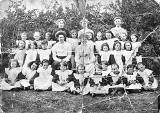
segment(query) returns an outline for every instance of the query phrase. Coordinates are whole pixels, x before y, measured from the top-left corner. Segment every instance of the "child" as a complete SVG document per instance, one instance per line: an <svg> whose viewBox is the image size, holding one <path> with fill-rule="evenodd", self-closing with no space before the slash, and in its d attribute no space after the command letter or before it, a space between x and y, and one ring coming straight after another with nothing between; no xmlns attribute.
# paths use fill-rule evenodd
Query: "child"
<svg viewBox="0 0 160 113"><path fill-rule="evenodd" d="M26 53L25 47L26 43L25 45L25 41L21 40L18 42L18 49L15 53L14 59L17 59L20 66L21 68L23 66L25 57L25 51Z"/></svg>
<svg viewBox="0 0 160 113"><path fill-rule="evenodd" d="M16 40L18 41L16 41L16 45L20 46L19 45L19 41L23 40L22 41L26 42L25 43L25 49L28 49L29 43L30 45L30 40L27 40L27 33L26 32L22 32L20 36L21 36L21 40Z"/></svg>
<svg viewBox="0 0 160 113"><path fill-rule="evenodd" d="M123 55L125 58L125 64L126 66L130 64L132 64L133 60L134 60L135 56L136 55L132 49L132 43L128 41L124 43L124 46Z"/></svg>
<svg viewBox="0 0 160 113"><path fill-rule="evenodd" d="M119 70L122 71L123 69L125 59L122 52L121 47L121 43L119 41L115 41L113 46L113 50L110 56L110 62L109 60L110 64L115 64L115 63L119 65Z"/></svg>
<svg viewBox="0 0 160 113"><path fill-rule="evenodd" d="M101 46L104 42L104 40L102 40L102 34L99 30L99 32L97 32L96 39L95 43L96 51L99 53L101 49Z"/></svg>
<svg viewBox="0 0 160 113"><path fill-rule="evenodd" d="M127 30L121 27L122 23L123 25L122 18L120 17L115 17L114 20L115 27L111 29L111 31L115 37L119 37L120 35L120 34L124 33L127 34Z"/></svg>
<svg viewBox="0 0 160 113"><path fill-rule="evenodd" d="M85 72L85 68L84 65L81 64L77 66L77 73L74 73L74 74L73 78L74 76L73 82L74 80L74 84L75 90L73 91L81 94L84 95L88 94L91 90L91 85L93 84L93 80L91 78L90 80L89 74Z"/></svg>
<svg viewBox="0 0 160 113"><path fill-rule="evenodd" d="M37 49L37 43L34 41L32 41L29 46L29 50L26 51L25 60L23 67L24 69L27 68L28 64L33 61L39 61L39 58L38 53L36 49Z"/></svg>
<svg viewBox="0 0 160 113"><path fill-rule="evenodd" d="M43 48L38 50L37 49L40 60L41 63L44 59L47 59L49 61L49 65L51 65L53 61L52 56L51 50L49 49L47 49L48 43L46 40L43 40L41 44L41 48Z"/></svg>
<svg viewBox="0 0 160 113"><path fill-rule="evenodd" d="M138 69L138 73L141 78L142 76L142 80L139 80L142 85L144 89L145 90L156 90L157 86L158 88L158 83L154 76L152 71L148 69L146 69L144 64L141 62L140 61L137 65Z"/></svg>
<svg viewBox="0 0 160 113"><path fill-rule="evenodd" d="M10 90L14 88L20 88L21 84L20 86L20 82L18 82L18 79L17 81L19 75L21 71L21 69L18 64L18 61L15 59L11 59L9 63L9 68L5 68L5 74L6 74L5 78L2 79L1 88L3 90Z"/></svg>
<svg viewBox="0 0 160 113"><path fill-rule="evenodd" d="M63 91L67 90L68 92L70 89L71 93L74 89L74 82L71 80L73 79L72 75L72 71L67 69L68 67L66 62L61 62L60 65L60 70L56 70L55 73L52 84L52 91Z"/></svg>
<svg viewBox="0 0 160 113"><path fill-rule="evenodd" d="M51 33L50 32L46 32L45 34L45 38L48 42L48 44L47 48L50 49L51 49L56 42L56 41L51 40Z"/></svg>
<svg viewBox="0 0 160 113"><path fill-rule="evenodd" d="M25 79L20 80L21 85L25 88L28 89L26 88L32 89L33 88L33 84L34 78L38 76L37 70L38 66L39 63L37 61L33 61L29 63L27 69L23 70L22 71L22 75L20 76L24 76Z"/></svg>
<svg viewBox="0 0 160 113"><path fill-rule="evenodd" d="M39 31L35 31L33 36L34 40L37 44L37 49L40 49L41 47L41 42L40 37L41 39L41 33Z"/></svg>
<svg viewBox="0 0 160 113"><path fill-rule="evenodd" d="M37 90L50 90L51 89L53 76L51 75L54 73L51 67L49 67L49 61L45 59L42 61L42 67L38 68L37 73L39 73L39 76L38 77L34 79L34 89Z"/></svg>
<svg viewBox="0 0 160 113"><path fill-rule="evenodd" d="M90 92L93 97L95 94L108 94L109 86L109 81L108 83L109 80L105 77L102 76L102 66L98 64L98 65L95 66L95 72L91 77L90 75L91 79L93 79L94 82L91 87L91 91Z"/></svg>
<svg viewBox="0 0 160 113"><path fill-rule="evenodd" d="M107 39L103 42L107 42L109 45L110 50L113 50L113 45L116 40L120 40L116 37L115 38L112 32L107 30L105 33L105 38Z"/></svg>
<svg viewBox="0 0 160 113"><path fill-rule="evenodd" d="M109 60L111 52L109 51L110 49L108 43L103 43L101 47L101 51L99 53L101 57L101 63L103 64L104 63L108 63L109 65Z"/></svg>
<svg viewBox="0 0 160 113"><path fill-rule="evenodd" d="M119 65L117 64L112 64L111 67L111 71L106 77L108 78L110 86L109 93L115 94L116 92L120 93L118 92L122 93L124 90L123 79L121 74L122 74L119 70Z"/></svg>
<svg viewBox="0 0 160 113"><path fill-rule="evenodd" d="M137 79L137 74L138 73L134 72L134 65L131 64L127 66L127 72L122 76L126 77L123 79L127 79L123 82L126 84L126 90L129 92L140 92L142 87L142 86Z"/></svg>
<svg viewBox="0 0 160 113"><path fill-rule="evenodd" d="M119 39L121 43L122 47L121 47L123 51L124 47L124 44L127 40L127 34L123 33L121 33L119 37L121 39Z"/></svg>
<svg viewBox="0 0 160 113"><path fill-rule="evenodd" d="M87 33L86 31L87 39L87 45L88 45L93 49L91 50L95 51L95 46L93 40L94 33L89 31Z"/></svg>
<svg viewBox="0 0 160 113"><path fill-rule="evenodd" d="M136 34L132 34L131 36L132 48L135 52L138 52L138 48L141 46L141 42L138 42L138 36Z"/></svg>
<svg viewBox="0 0 160 113"><path fill-rule="evenodd" d="M71 30L70 32L71 38L67 38L66 41L71 44L72 48L72 54L71 61L73 70L76 66L75 59L75 50L78 45L79 45L79 41L77 37L77 35L78 35L76 30Z"/></svg>

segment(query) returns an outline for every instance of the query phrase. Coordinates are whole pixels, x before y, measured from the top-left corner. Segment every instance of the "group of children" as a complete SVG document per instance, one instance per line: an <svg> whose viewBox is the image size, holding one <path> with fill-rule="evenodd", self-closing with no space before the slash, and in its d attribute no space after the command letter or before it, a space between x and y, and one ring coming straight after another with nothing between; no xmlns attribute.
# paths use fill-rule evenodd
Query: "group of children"
<svg viewBox="0 0 160 113"><path fill-rule="evenodd" d="M57 22L59 28L53 32L55 38L51 38L52 33L46 32L44 40L40 40L41 34L37 30L33 35L35 41L27 40L27 33L23 32L21 35L21 40L17 41L18 48L15 52L14 59L11 59L9 67L5 69L6 76L2 80L1 89L5 90L24 89L44 90L61 91L68 91L74 93L74 94L79 93L84 95L87 94L107 94L117 92L125 92L123 91L131 92L145 90L154 90L158 87L158 83L154 76L152 71L145 68L145 66L142 62L142 56L137 56L137 52L139 47L141 46L141 42L138 42L138 38L136 34L132 34L128 40L128 35L127 30L121 27L122 22L122 18L118 17L114 19L115 27L103 33L99 31L96 35L96 41L94 38L94 32L87 26L89 21L87 19L83 19L80 23L83 28L78 33L75 29L70 32L64 28L65 23L63 19L59 19Z"/></svg>

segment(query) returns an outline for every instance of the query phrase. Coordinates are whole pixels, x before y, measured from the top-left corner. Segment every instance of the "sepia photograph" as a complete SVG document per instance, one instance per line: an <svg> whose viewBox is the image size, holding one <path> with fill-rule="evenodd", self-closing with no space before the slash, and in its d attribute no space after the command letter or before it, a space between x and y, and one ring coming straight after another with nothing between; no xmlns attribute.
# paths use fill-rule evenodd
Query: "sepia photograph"
<svg viewBox="0 0 160 113"><path fill-rule="evenodd" d="M159 85L160 73L160 0L0 0L0 113L160 113L160 89Z"/></svg>

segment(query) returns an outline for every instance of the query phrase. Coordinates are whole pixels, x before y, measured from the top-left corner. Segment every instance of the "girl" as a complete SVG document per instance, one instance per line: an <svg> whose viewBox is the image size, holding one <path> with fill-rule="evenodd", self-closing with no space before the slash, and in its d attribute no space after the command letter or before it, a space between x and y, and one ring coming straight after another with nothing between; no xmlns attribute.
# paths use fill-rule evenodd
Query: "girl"
<svg viewBox="0 0 160 113"><path fill-rule="evenodd" d="M99 53L101 49L101 46L104 42L104 40L102 40L102 34L99 30L99 32L97 32L96 39L95 43L96 51Z"/></svg>
<svg viewBox="0 0 160 113"><path fill-rule="evenodd" d="M141 42L138 42L138 36L136 34L132 34L131 36L132 48L136 53L138 52L138 48L141 46Z"/></svg>
<svg viewBox="0 0 160 113"><path fill-rule="evenodd" d="M2 79L1 88L3 90L10 90L14 88L20 88L20 85L21 87L19 80L18 82L18 77L21 71L21 68L20 68L17 60L15 59L11 59L9 63L9 68L5 68L5 74L6 74L5 78Z"/></svg>
<svg viewBox="0 0 160 113"><path fill-rule="evenodd" d="M94 72L94 66L95 58L93 50L93 48L87 44L87 35L83 34L80 35L81 45L79 45L76 49L75 57L76 65L78 66L79 64L83 64L85 66L86 72L93 74Z"/></svg>
<svg viewBox="0 0 160 113"><path fill-rule="evenodd" d="M124 45L123 55L125 59L125 64L126 66L130 64L132 64L136 54L134 52L132 49L132 43L128 41L129 42L125 42Z"/></svg>
<svg viewBox="0 0 160 113"><path fill-rule="evenodd" d="M37 90L50 90L51 89L53 76L51 75L54 73L51 67L49 67L49 61L45 59L42 61L42 67L38 68L37 73L38 71L39 75L38 77L34 79L34 89Z"/></svg>
<svg viewBox="0 0 160 113"><path fill-rule="evenodd" d="M45 34L45 38L48 43L48 44L47 48L50 49L51 49L56 42L57 41L53 41L51 38L51 33L50 32L46 32Z"/></svg>
<svg viewBox="0 0 160 113"><path fill-rule="evenodd" d="M134 65L131 64L127 66L127 71L123 76L125 77L125 81L124 82L126 85L126 90L129 92L140 92L142 87L142 86L139 82L137 78L137 74L138 73L134 72Z"/></svg>
<svg viewBox="0 0 160 113"><path fill-rule="evenodd" d="M110 50L113 50L113 45L116 40L120 40L116 37L114 37L113 33L111 31L107 31L106 30L105 35L106 40L103 42L107 42L109 45Z"/></svg>
<svg viewBox="0 0 160 113"><path fill-rule="evenodd" d="M25 41L21 40L18 42L18 47L19 47L17 51L15 53L14 59L18 59L17 60L21 68L23 66L25 57L25 51L26 53L25 47L26 43L25 45Z"/></svg>
<svg viewBox="0 0 160 113"><path fill-rule="evenodd" d="M67 70L68 67L66 62L61 62L60 65L60 70L56 70L55 74L53 78L52 87L52 91L63 91L67 90L70 91L68 90L73 91L74 89L74 82L72 81L73 77L72 76L72 71L71 70Z"/></svg>
<svg viewBox="0 0 160 113"><path fill-rule="evenodd" d="M84 65L81 64L77 66L77 73L75 73L73 74L74 80L73 78L75 90L73 91L79 93L83 95L84 95L88 94L91 90L91 85L93 84L93 80L91 78L90 80L89 74L85 72L85 68Z"/></svg>
<svg viewBox="0 0 160 113"><path fill-rule="evenodd" d="M145 89L143 90L156 90L158 86L158 82L155 78L152 71L148 69L146 69L144 64L141 62L140 61L137 65L138 69L138 73L140 77L142 77L141 81L139 78L140 83L141 83L143 88Z"/></svg>
<svg viewBox="0 0 160 113"><path fill-rule="evenodd" d="M25 88L27 88L32 89L33 87L33 81L36 76L38 76L37 70L38 66L38 62L37 61L33 61L28 64L28 68L24 70L22 70L22 75L20 76L24 76L25 79L20 80L21 85Z"/></svg>
<svg viewBox="0 0 160 113"><path fill-rule="evenodd" d="M67 38L66 41L71 44L72 48L72 55L71 60L73 70L76 66L75 59L75 50L78 45L79 45L79 41L77 37L78 35L76 30L71 30L70 34L71 36L71 38Z"/></svg>
<svg viewBox="0 0 160 113"><path fill-rule="evenodd" d="M38 50L37 49L40 60L41 63L44 59L47 59L49 61L49 65L51 65L53 61L52 56L51 50L49 49L47 49L48 43L46 40L43 40L41 44L41 48L43 48Z"/></svg>
<svg viewBox="0 0 160 113"><path fill-rule="evenodd" d="M119 37L121 39L119 39L121 43L122 47L121 47L123 51L124 47L124 44L127 40L127 34L123 33L121 33Z"/></svg>
<svg viewBox="0 0 160 113"><path fill-rule="evenodd" d="M115 17L114 20L115 27L112 28L111 31L115 37L119 37L120 35L120 34L124 33L127 34L127 30L121 27L122 23L123 25L122 18L120 17Z"/></svg>
<svg viewBox="0 0 160 113"><path fill-rule="evenodd" d="M104 63L108 63L109 65L109 59L111 52L109 51L110 49L108 43L103 43L101 47L101 51L99 53L101 57L101 63L103 64Z"/></svg>
<svg viewBox="0 0 160 113"><path fill-rule="evenodd" d="M113 46L113 50L110 56L109 62L111 63L109 64L115 64L115 63L119 65L119 70L122 71L123 69L125 59L122 52L121 47L121 43L119 41L115 41Z"/></svg>
<svg viewBox="0 0 160 113"><path fill-rule="evenodd" d="M27 33L26 32L22 32L20 35L21 39L22 40L18 40L16 41L16 45L19 46L19 41L23 40L22 41L26 42L25 43L25 49L28 49L29 43L30 45L30 40L27 40Z"/></svg>
<svg viewBox="0 0 160 113"><path fill-rule="evenodd" d="M41 39L41 33L39 31L35 31L33 35L34 41L35 42L37 43L37 48L40 49L41 47L41 42L40 37Z"/></svg>
<svg viewBox="0 0 160 113"><path fill-rule="evenodd" d="M29 46L29 50L27 52L26 50L25 61L23 67L24 69L27 68L28 64L33 61L38 61L39 63L39 58L38 53L36 49L37 49L37 43L33 41L32 41Z"/></svg>

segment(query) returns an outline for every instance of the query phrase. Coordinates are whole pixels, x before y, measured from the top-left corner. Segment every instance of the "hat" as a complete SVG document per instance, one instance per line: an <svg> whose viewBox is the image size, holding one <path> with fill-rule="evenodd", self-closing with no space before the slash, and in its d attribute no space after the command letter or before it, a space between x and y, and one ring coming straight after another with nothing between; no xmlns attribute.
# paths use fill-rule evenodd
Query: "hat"
<svg viewBox="0 0 160 113"><path fill-rule="evenodd" d="M59 35L64 35L62 36L66 37L66 32L64 31L60 30L56 32L55 36L57 39Z"/></svg>

